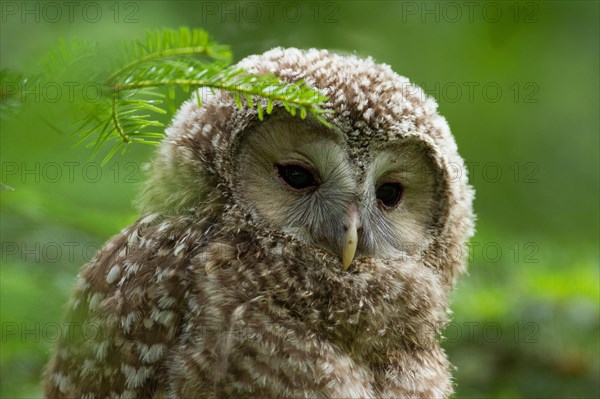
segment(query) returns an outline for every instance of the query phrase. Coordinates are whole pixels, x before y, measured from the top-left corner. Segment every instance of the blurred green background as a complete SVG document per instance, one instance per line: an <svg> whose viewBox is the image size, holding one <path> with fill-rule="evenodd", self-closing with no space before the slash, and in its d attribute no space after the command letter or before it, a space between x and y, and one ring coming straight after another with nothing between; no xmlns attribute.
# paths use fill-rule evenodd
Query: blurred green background
<svg viewBox="0 0 600 399"><path fill-rule="evenodd" d="M373 57L421 86L438 99L440 110L447 118L470 169L470 179L476 190L477 233L470 246L470 269L453 294L454 319L447 329L444 345L456 369L457 397L570 398L600 396L599 335L599 6L597 1L493 2L315 2L185 2L181 1L115 2L1 2L0 67L31 73L39 71L41 57L62 38L84 38L109 43L143 36L147 29L185 26L206 28L218 41L232 46L236 59L277 46L319 47ZM77 138L53 130L40 115L50 112L60 121L60 108L52 108L53 89L42 87L28 94L28 104L1 122L1 181L15 190L1 192L1 313L0 398L40 397L40 374L60 331L65 304L79 268L109 238L136 218L133 201L143 179L142 164L152 158L153 147L139 145L102 168L85 147L72 147Z"/></svg>

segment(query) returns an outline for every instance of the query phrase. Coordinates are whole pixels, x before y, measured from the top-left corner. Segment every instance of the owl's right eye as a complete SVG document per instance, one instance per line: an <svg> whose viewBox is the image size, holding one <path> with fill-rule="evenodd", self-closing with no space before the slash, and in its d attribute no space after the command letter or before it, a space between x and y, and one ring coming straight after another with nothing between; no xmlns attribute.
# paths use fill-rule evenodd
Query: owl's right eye
<svg viewBox="0 0 600 399"><path fill-rule="evenodd" d="M376 197L379 203L383 205L387 209L392 209L399 205L402 199L403 195L403 187L401 183L397 182L386 182L378 187L376 191Z"/></svg>
<svg viewBox="0 0 600 399"><path fill-rule="evenodd" d="M293 189L298 190L302 190L317 187L318 183L314 173L308 168L295 163L289 163L287 164L277 164L276 167L277 174L284 183Z"/></svg>

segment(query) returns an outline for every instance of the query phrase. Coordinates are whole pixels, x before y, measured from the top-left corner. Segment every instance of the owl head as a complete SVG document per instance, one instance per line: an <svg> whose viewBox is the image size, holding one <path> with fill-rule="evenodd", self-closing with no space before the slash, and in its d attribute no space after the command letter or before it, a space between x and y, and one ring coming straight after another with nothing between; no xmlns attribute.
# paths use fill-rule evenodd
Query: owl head
<svg viewBox="0 0 600 399"><path fill-rule="evenodd" d="M282 237L338 258L339 269L346 270L358 259L417 258L440 275L448 288L465 265L464 244L473 233L472 190L469 186L465 167L445 119L437 113L437 103L420 89L392 71L389 66L353 56L335 54L324 50L305 50L276 48L261 55L249 56L237 65L252 74L272 73L287 82L303 81L328 97L326 118L329 127L309 117L302 119L277 108L261 122L255 109L247 106L239 109L229 93L202 91L202 108L193 98L181 107L160 147L158 159L150 165L150 178L142 202L142 212L158 212L171 215L195 213L198 217L214 219L215 225L224 213L236 211L241 215L239 228L249 224L259 233Z"/></svg>

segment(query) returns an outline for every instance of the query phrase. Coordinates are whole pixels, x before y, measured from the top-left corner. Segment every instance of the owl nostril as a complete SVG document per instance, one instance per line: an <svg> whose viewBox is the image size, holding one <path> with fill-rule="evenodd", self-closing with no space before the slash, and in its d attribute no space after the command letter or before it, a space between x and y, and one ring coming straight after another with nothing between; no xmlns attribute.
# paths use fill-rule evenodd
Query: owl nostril
<svg viewBox="0 0 600 399"><path fill-rule="evenodd" d="M362 234L363 230L363 228L362 227L358 227L356 230L357 234ZM343 228L343 232L346 233L347 233L349 229L348 226L344 226Z"/></svg>
<svg viewBox="0 0 600 399"><path fill-rule="evenodd" d="M359 233L363 231L363 229L362 225L358 225L360 226L357 226L357 232ZM343 232L347 232L349 228L349 226L347 225L343 225Z"/></svg>

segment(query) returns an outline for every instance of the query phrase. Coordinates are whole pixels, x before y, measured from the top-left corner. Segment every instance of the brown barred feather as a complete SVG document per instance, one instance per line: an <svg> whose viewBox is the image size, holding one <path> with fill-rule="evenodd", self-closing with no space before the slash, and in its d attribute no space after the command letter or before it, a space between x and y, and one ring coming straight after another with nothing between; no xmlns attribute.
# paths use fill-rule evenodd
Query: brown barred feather
<svg viewBox="0 0 600 399"><path fill-rule="evenodd" d="M363 251L344 272L338 256L315 242L275 227L253 209L238 184L240 150L245 144L245 135L261 124L252 108L238 109L230 95L218 92L208 95L200 109L193 98L182 106L159 150L157 159L149 166L149 181L141 202L141 218L107 243L80 273L67 315L71 329L58 345L45 373L45 395L50 398L446 398L452 393L450 365L437 339L448 318L448 293L458 275L464 270L464 253L458 251L473 231L472 192L464 172L458 177L451 174L454 167L465 170L445 119L437 114L435 101L384 65L356 57L333 54L324 50L276 49L241 61L239 65L254 74L271 72L288 81L302 80L329 96L327 119L343 134L349 161L361 171L369 168L371 149L388 142L408 139L418 142L437 176L429 193L435 197L427 236L417 256L401 256Z"/></svg>

